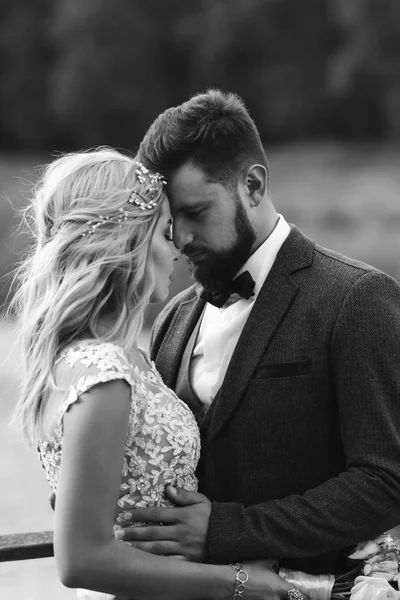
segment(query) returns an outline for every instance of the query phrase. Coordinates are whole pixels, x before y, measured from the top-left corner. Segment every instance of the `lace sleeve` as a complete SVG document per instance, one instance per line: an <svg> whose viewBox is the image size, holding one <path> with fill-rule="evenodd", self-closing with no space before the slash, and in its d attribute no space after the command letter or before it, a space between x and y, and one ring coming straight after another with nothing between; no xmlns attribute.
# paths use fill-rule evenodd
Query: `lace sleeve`
<svg viewBox="0 0 400 600"><path fill-rule="evenodd" d="M69 378L73 382L65 386L66 396L60 406L56 422L61 423L63 416L70 406L78 400L81 395L97 384L112 381L118 379L125 379L132 389L134 384L129 363L122 348L114 344L108 343L89 343L85 342L68 348L62 352L57 365L63 379Z"/></svg>

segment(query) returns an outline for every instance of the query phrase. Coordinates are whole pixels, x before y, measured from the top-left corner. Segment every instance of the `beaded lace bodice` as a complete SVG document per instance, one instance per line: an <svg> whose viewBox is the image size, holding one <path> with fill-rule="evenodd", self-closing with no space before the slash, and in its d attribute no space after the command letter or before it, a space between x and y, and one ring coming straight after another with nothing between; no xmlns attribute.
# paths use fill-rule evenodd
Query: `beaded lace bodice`
<svg viewBox="0 0 400 600"><path fill-rule="evenodd" d="M53 490L57 488L63 441L63 416L70 406L86 391L96 384L117 379L125 379L131 388L130 410L118 504L120 510L113 528L120 528L118 523L126 506L146 507L171 505L164 495L165 485L169 483L190 490L198 489L195 473L200 451L200 439L198 427L194 417L187 405L165 386L153 363L143 356L134 365L129 361L122 348L114 344L91 340L68 347L62 352L56 364L55 377L57 385L61 386L63 399L58 403L59 409L55 417L53 433L46 438L39 441L38 449L47 478Z"/></svg>

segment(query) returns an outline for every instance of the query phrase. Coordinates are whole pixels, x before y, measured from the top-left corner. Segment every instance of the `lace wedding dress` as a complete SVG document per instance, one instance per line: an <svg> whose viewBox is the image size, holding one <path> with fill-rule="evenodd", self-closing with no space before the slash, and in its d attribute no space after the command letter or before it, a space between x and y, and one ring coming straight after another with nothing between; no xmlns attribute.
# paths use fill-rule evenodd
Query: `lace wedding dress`
<svg viewBox="0 0 400 600"><path fill-rule="evenodd" d="M63 416L70 406L79 399L80 395L97 384L123 378L131 387L130 413L124 455L117 512L121 509L115 521L114 530L121 527L122 516L127 507L172 506L164 494L165 484L171 484L190 490L198 490L195 473L200 451L200 435L194 416L185 403L176 396L173 391L165 386L153 363L141 352L132 365L121 347L115 344L91 340L77 343L66 348L57 360L55 368L55 381L61 392L56 390L50 394L61 394L51 435L39 441L38 448L47 479L52 489L57 490L63 439ZM78 598L114 598L114 596L79 589Z"/></svg>

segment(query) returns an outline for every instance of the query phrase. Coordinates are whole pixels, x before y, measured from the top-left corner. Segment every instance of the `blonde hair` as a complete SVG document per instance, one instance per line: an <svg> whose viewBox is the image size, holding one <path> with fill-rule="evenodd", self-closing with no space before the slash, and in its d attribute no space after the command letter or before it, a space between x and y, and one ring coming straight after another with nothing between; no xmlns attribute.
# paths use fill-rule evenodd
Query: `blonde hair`
<svg viewBox="0 0 400 600"><path fill-rule="evenodd" d="M29 442L34 443L39 435L42 398L47 390L54 386L53 368L58 355L66 345L85 334L95 338L99 336L99 329L102 319L112 317L112 324L104 340L118 340L127 351L134 343L142 326L144 313L154 289L154 279L150 243L158 218L163 194L162 185L156 193L159 201L156 206L146 210L128 202L130 193L136 189L143 191L136 172L137 166L133 159L109 147L95 150L64 155L47 166L36 188L32 202L28 210L32 217L35 242L28 256L17 273L18 288L13 304L19 323L20 344L24 373L20 398L15 412L14 421L23 431ZM84 235L88 222L103 222L91 235ZM122 209L129 218L119 222L114 218Z"/></svg>

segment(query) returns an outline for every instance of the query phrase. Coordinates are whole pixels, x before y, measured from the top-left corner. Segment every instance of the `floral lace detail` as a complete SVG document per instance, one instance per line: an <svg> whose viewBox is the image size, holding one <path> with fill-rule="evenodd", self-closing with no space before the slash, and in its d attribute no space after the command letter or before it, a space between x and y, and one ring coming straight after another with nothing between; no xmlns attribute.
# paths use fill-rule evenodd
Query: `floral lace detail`
<svg viewBox="0 0 400 600"><path fill-rule="evenodd" d="M118 503L120 510L113 529L119 528L120 519L127 506L145 507L170 505L164 494L165 484L172 484L190 490L197 490L197 481L195 473L200 451L200 437L198 427L194 417L187 405L165 386L153 363L143 361L143 367L130 364L122 348L114 344L89 341L66 348L57 361L57 366L68 367L67 374L69 378L64 399L61 404L52 436L39 441L38 448L47 479L53 490L57 488L62 450L63 428L63 417L70 405L77 401L80 395L98 383L121 379L126 380L131 388L131 404Z"/></svg>
<svg viewBox="0 0 400 600"><path fill-rule="evenodd" d="M57 361L57 363L64 359L68 365L74 366L79 361L88 368L93 365L101 372L113 370L117 372L125 372L129 371L129 366L124 352L122 348L114 344L108 343L94 344L96 343L81 343L76 346L71 347L64 350Z"/></svg>

